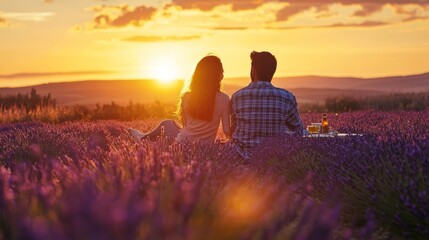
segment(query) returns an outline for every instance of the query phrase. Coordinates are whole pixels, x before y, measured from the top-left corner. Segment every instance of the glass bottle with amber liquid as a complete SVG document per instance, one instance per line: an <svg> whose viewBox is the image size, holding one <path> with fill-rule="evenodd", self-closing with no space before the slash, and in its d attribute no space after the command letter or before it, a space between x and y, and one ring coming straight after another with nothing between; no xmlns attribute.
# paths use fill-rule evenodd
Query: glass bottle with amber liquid
<svg viewBox="0 0 429 240"><path fill-rule="evenodd" d="M329 133L329 125L327 119L327 115L325 114L323 114L322 119L321 133Z"/></svg>

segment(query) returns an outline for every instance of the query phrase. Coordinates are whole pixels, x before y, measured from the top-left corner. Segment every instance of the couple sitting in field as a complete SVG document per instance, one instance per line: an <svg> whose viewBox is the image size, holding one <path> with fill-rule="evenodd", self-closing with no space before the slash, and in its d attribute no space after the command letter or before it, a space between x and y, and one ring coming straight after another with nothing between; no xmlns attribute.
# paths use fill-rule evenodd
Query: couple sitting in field
<svg viewBox="0 0 429 240"><path fill-rule="evenodd" d="M246 87L234 93L230 99L228 95L220 91L221 81L224 77L222 64L219 58L215 56L207 56L200 60L196 67L189 86L189 91L182 95L179 112L183 124L183 128L173 120L165 120L153 131L146 134L134 129L130 129L130 134L137 139L155 139L160 135L175 137L177 141L197 141L213 143L216 139L220 121L222 121L223 132L242 157L247 157L250 149L262 142L264 138L285 134L303 134L303 125L297 109L296 99L289 91L272 86L271 81L278 65L276 59L270 52L251 52L251 83Z"/></svg>

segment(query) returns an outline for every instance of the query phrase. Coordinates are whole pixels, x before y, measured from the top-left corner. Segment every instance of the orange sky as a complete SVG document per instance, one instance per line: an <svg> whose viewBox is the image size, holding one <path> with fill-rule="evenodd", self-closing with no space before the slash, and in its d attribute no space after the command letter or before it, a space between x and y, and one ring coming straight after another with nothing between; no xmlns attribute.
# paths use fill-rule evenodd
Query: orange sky
<svg viewBox="0 0 429 240"><path fill-rule="evenodd" d="M198 60L210 52L222 58L226 77L243 77L249 75L249 54L252 50L273 52L279 62L276 76L317 75L366 77L415 74L429 71L429 0L363 0L309 0L265 1L261 0L215 1L177 0L168 1L150 0L146 1L86 0L63 1L51 0L30 1L26 0L3 0L0 4L0 86L11 86L30 85L53 81L88 79L149 78L189 78Z"/></svg>

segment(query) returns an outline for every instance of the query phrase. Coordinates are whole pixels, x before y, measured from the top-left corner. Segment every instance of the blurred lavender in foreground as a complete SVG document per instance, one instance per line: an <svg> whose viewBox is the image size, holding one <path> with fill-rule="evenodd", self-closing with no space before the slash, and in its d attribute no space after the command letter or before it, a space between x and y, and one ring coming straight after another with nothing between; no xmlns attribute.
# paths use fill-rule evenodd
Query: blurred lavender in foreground
<svg viewBox="0 0 429 240"><path fill-rule="evenodd" d="M255 151L252 159L243 163L236 154L224 145L179 144L167 138L153 143L148 142L136 143L129 138L126 129L131 126L146 131L156 123L148 122L125 123L113 121L94 123L68 123L53 125L38 123L19 123L0 127L0 231L4 239L376 239L391 238L424 239L429 233L428 185L429 167L429 123L423 120L429 117L427 112L392 113L360 112L329 116L331 126L342 132L363 132L364 137L315 139L305 138L281 138L269 139ZM305 123L316 122L320 116L310 114L302 116Z"/></svg>

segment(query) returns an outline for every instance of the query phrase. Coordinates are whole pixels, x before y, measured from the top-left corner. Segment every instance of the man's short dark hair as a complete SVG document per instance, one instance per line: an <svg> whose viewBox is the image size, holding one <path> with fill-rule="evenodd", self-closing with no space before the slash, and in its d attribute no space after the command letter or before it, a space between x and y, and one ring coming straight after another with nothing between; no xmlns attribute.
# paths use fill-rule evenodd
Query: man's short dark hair
<svg viewBox="0 0 429 240"><path fill-rule="evenodd" d="M253 51L250 55L252 62L252 67L256 70L256 74L257 80L262 81L266 81L271 82L271 81L276 70L277 65L277 61L275 57L271 53L267 52L259 52Z"/></svg>

